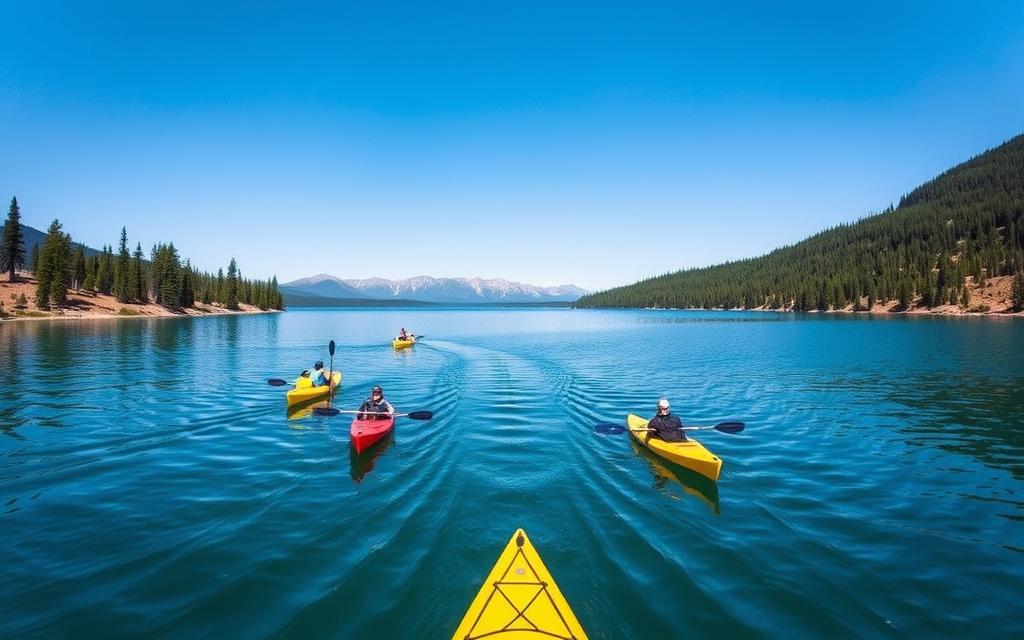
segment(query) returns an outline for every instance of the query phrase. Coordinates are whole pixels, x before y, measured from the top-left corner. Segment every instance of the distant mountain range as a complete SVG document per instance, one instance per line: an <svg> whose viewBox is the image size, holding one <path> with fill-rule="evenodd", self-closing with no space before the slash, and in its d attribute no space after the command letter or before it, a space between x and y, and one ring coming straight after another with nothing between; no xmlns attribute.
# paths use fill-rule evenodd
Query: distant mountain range
<svg viewBox="0 0 1024 640"><path fill-rule="evenodd" d="M570 303L587 294L587 290L571 285L543 287L509 281L504 279L458 278L438 278L422 276L400 280L391 280L379 278L361 279L342 279L324 273L286 283L279 286L288 306L326 306L333 302L341 304L412 303L446 304L545 303Z"/></svg>

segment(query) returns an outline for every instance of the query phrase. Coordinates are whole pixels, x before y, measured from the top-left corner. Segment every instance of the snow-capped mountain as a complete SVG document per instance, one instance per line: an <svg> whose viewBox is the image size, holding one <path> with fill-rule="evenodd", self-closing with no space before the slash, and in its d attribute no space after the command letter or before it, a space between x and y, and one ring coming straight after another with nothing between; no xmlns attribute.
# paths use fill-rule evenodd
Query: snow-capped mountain
<svg viewBox="0 0 1024 640"><path fill-rule="evenodd" d="M573 285L565 285L554 287L544 287L509 281L504 279L458 278L436 278L428 276L421 276L400 280L390 280L379 278L345 280L322 274L283 284L282 291L304 296L314 295L323 297L388 300L412 300L425 302L462 304L477 303L571 302L589 292Z"/></svg>

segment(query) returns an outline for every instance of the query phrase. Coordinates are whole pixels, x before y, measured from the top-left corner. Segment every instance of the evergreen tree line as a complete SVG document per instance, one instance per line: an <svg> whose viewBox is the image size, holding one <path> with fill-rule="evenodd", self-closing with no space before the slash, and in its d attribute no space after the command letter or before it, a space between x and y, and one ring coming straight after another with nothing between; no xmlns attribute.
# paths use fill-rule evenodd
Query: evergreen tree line
<svg viewBox="0 0 1024 640"><path fill-rule="evenodd" d="M29 269L37 278L36 303L41 308L65 305L69 289L112 295L122 304L146 304L152 301L169 309L178 310L193 307L197 301L207 305L218 304L230 310L238 310L240 303L258 307L263 310L283 309L283 299L278 287L276 276L266 281L243 278L234 259L230 261L226 274L221 268L216 275L194 269L188 260L183 261L172 243L154 245L146 261L140 242L130 251L126 228L122 228L117 251L106 244L97 255L87 257L84 247L73 248L71 237L65 232L59 220L53 220L44 241L33 249ZM20 213L16 199L13 199L4 229L0 265L13 282L15 269L24 263L24 250L21 245Z"/></svg>
<svg viewBox="0 0 1024 640"><path fill-rule="evenodd" d="M1016 274L1013 291L1015 310L1024 310L1024 134L942 174L903 197L898 206L859 221L829 229L792 246L781 248L761 257L661 275L631 285L583 296L576 307L768 308L800 311L851 308L863 311L878 302L898 301L900 309L956 304L967 307L972 289L985 286L985 278Z"/></svg>

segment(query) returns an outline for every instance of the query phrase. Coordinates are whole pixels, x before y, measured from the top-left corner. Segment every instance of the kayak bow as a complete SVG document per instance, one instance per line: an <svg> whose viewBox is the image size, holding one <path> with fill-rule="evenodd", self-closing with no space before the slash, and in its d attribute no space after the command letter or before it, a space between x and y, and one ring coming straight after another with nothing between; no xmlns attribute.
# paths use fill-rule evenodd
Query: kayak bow
<svg viewBox="0 0 1024 640"><path fill-rule="evenodd" d="M540 638L557 638L565 640L586 640L587 636L523 529L518 529L507 544L469 608L454 635L452 640L472 640L485 637L503 640L528 640Z"/></svg>
<svg viewBox="0 0 1024 640"><path fill-rule="evenodd" d="M391 416L384 419L356 419L351 423L350 432L352 445L355 449L357 453L361 453L386 436L393 429L395 418Z"/></svg>

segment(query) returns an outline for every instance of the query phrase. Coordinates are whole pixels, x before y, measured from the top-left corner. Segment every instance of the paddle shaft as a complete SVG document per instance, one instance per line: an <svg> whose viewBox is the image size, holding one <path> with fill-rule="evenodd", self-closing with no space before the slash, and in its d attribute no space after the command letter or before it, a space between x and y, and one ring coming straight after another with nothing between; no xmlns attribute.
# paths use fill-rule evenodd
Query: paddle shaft
<svg viewBox="0 0 1024 640"><path fill-rule="evenodd" d="M335 353L335 344L334 340L330 340L329 344L330 364L329 374L328 378L329 394L329 403L333 401L333 357Z"/></svg>

